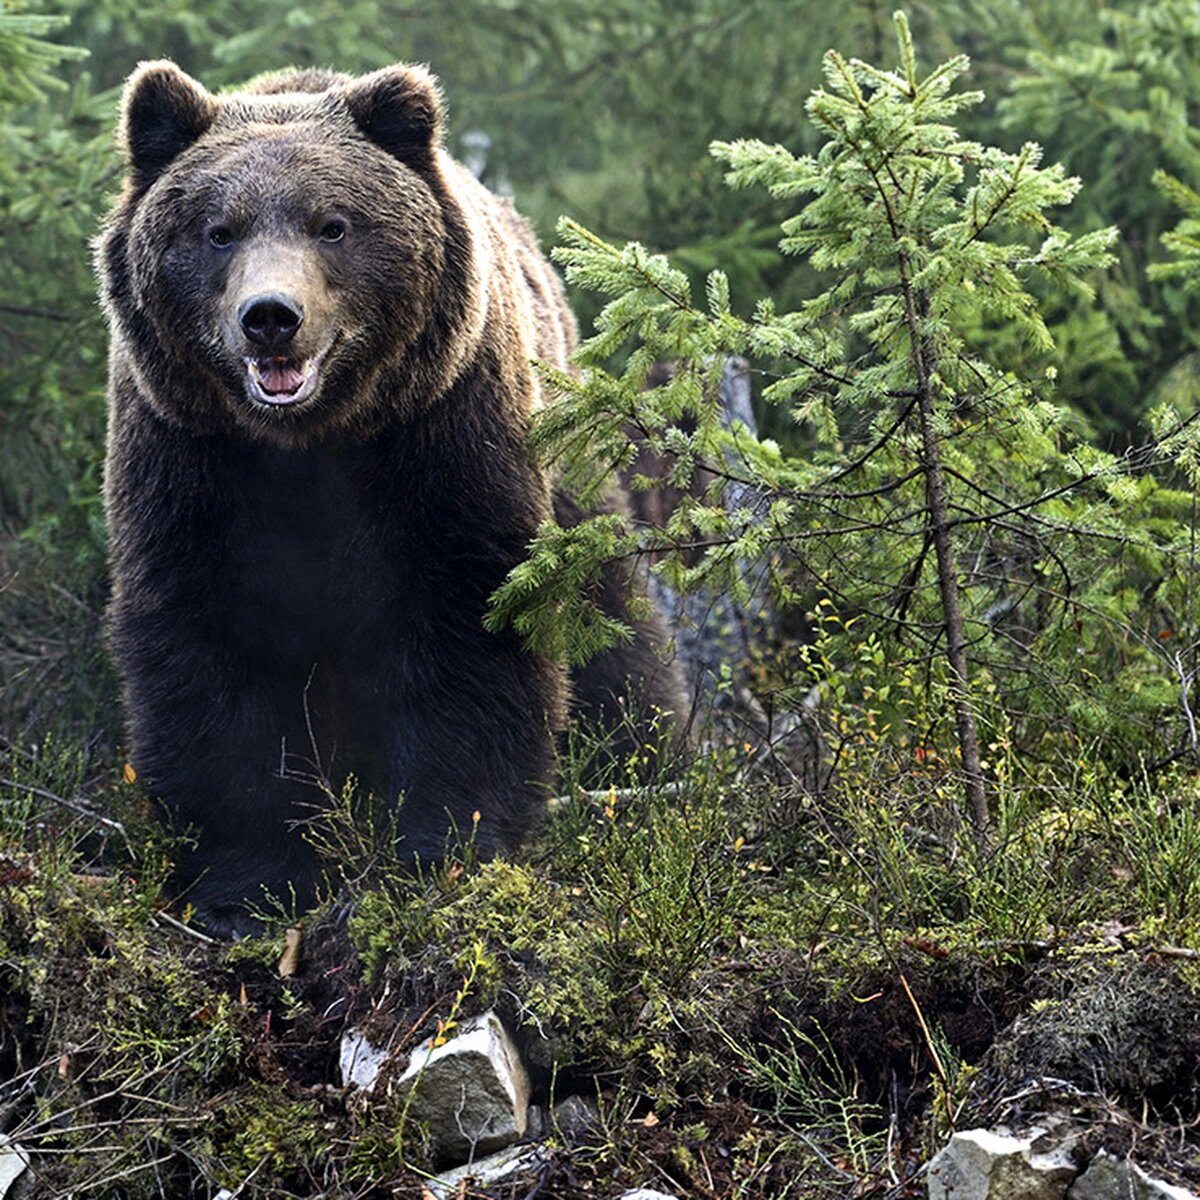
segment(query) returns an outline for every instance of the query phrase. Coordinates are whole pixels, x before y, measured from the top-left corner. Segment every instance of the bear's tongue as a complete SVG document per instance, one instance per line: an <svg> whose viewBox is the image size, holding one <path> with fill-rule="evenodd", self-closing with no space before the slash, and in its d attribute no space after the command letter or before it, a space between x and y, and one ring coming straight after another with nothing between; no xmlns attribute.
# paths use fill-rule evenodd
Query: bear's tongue
<svg viewBox="0 0 1200 1200"><path fill-rule="evenodd" d="M257 360L256 365L257 377L264 392L274 395L295 393L302 386L305 380L303 364L287 359L270 358Z"/></svg>
<svg viewBox="0 0 1200 1200"><path fill-rule="evenodd" d="M250 399L258 404L280 408L301 405L313 395L317 387L320 365L324 356L323 352L313 357L303 360L280 357L248 358L244 360L248 376L247 382Z"/></svg>

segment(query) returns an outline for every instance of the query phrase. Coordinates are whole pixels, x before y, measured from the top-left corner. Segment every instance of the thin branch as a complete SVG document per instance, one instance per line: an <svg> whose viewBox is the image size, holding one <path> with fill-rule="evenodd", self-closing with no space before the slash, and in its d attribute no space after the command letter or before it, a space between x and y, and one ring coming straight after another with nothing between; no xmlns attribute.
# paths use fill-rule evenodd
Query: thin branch
<svg viewBox="0 0 1200 1200"><path fill-rule="evenodd" d="M35 785L25 784L6 777L0 777L0 787L8 787L47 800L108 828L124 837L126 832L122 823L103 816L93 811L83 801L71 801L48 790Z"/></svg>
<svg viewBox="0 0 1200 1200"><path fill-rule="evenodd" d="M71 315L54 310L50 310L31 306L0 302L0 312L12 315L68 323L76 320Z"/></svg>

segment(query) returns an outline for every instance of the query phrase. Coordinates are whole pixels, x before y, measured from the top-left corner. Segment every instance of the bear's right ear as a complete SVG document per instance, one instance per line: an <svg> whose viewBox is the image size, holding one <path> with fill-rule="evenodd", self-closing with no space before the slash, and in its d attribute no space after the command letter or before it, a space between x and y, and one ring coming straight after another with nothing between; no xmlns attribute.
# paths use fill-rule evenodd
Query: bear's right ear
<svg viewBox="0 0 1200 1200"><path fill-rule="evenodd" d="M342 99L361 132L390 154L404 162L419 166L428 160L433 150L441 141L443 129L443 111L437 80L423 66L397 65L380 70L348 83L334 93Z"/></svg>
<svg viewBox="0 0 1200 1200"><path fill-rule="evenodd" d="M211 125L217 113L217 102L202 86L171 62L164 60L142 63L127 81L123 97L120 136L129 166L140 184L149 184L185 149L198 139Z"/></svg>

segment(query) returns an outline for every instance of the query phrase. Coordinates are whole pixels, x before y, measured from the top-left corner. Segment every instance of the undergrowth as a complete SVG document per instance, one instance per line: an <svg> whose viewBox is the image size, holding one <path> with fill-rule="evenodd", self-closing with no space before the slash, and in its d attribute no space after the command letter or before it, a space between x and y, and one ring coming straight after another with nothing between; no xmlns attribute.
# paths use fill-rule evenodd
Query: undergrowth
<svg viewBox="0 0 1200 1200"><path fill-rule="evenodd" d="M222 1186L247 1197L418 1195L434 1159L395 1098L346 1092L335 1065L340 1034L357 1024L404 1057L426 1038L450 1037L467 1017L494 1006L517 1035L544 1109L576 1094L593 1106L587 1129L566 1134L546 1120L558 1156L546 1170L543 1195L599 1195L654 1179L686 1196L918 1195L920 1164L982 1102L984 1084L1038 1069L1120 1105L1183 1121L1200 1115L1192 1033L1200 1003L1200 933L1186 865L1195 861L1198 779L1186 769L1156 780L1112 778L1082 753L1034 771L1008 762L1002 730L989 742L998 795L994 849L984 858L947 797L955 769L951 739L936 721L907 738L892 736L928 683L867 653L851 684L825 667L829 690L841 692L829 723L830 786L817 796L793 784L785 748L749 743L702 750L667 782L586 792L568 762L541 832L523 861L477 861L470 829L456 831L440 864L402 869L403 813L346 790L310 834L337 865L324 909L303 918L300 968L279 974L285 929L230 947L209 943L163 910L171 847L133 781L54 741L5 757L0 787L0 1129L29 1152L45 1196L210 1197Z"/></svg>

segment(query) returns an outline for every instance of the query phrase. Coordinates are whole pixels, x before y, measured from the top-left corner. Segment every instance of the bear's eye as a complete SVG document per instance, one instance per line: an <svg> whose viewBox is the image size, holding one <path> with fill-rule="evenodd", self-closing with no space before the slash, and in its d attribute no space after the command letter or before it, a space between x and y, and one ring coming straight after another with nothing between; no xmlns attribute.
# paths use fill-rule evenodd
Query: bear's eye
<svg viewBox="0 0 1200 1200"><path fill-rule="evenodd" d="M235 239L231 230L223 226L217 226L210 230L208 236L208 240L213 247L220 249L227 248L232 245Z"/></svg>
<svg viewBox="0 0 1200 1200"><path fill-rule="evenodd" d="M347 231L346 223L338 218L326 222L322 227L318 235L320 241L331 244L342 241Z"/></svg>

